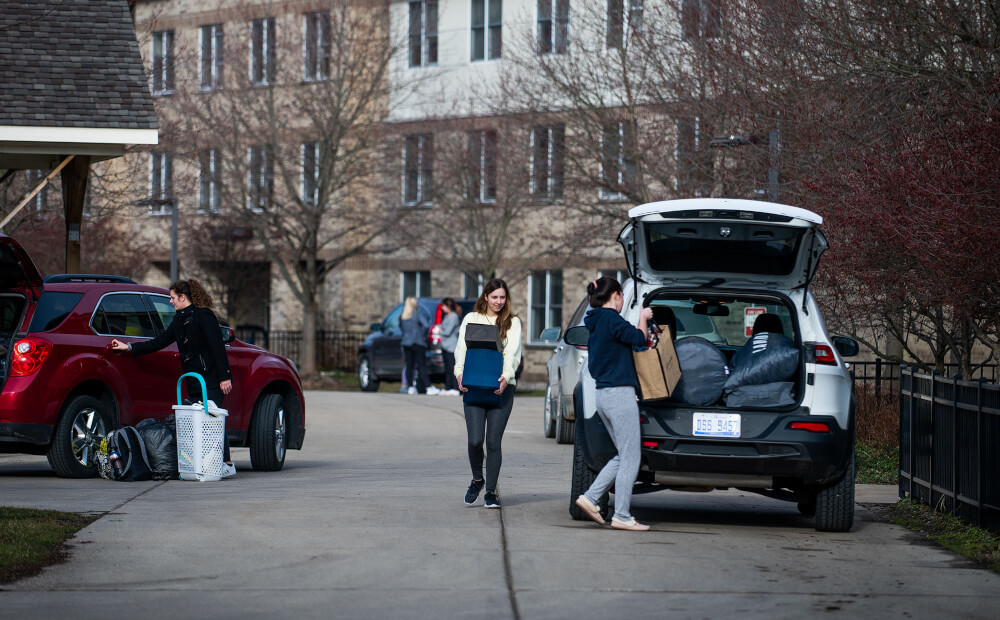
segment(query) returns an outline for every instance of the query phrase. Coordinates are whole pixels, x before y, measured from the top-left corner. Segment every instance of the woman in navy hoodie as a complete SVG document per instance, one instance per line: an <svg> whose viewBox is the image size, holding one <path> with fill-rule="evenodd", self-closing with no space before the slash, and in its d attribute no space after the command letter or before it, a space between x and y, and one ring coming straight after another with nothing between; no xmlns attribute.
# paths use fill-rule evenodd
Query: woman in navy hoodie
<svg viewBox="0 0 1000 620"><path fill-rule="evenodd" d="M599 511L598 502L614 483L615 489L615 510L611 524L611 528L634 531L647 531L649 526L638 523L630 513L631 494L640 466L640 437L639 414L636 396L638 384L632 354L633 348L645 347L647 323L653 312L647 307L641 310L638 329L620 316L623 300L621 285L614 278L602 277L587 286L591 309L583 320L590 333L588 344L588 368L596 384L596 409L606 426L618 452L603 468L587 491L576 499L576 505L593 520L600 524L606 523Z"/></svg>

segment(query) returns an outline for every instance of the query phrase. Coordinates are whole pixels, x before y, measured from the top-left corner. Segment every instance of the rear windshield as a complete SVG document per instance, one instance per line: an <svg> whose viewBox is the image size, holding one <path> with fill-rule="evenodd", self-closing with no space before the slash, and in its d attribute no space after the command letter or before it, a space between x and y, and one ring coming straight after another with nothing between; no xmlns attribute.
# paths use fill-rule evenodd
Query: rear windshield
<svg viewBox="0 0 1000 620"><path fill-rule="evenodd" d="M28 330L33 333L49 331L56 328L72 311L82 297L83 293L44 291L40 298Z"/></svg>
<svg viewBox="0 0 1000 620"><path fill-rule="evenodd" d="M664 272L686 271L693 272L748 273L767 275L789 275L795 267L799 245L805 229L752 223L706 222L665 222L645 224L647 246L650 267L655 271Z"/></svg>

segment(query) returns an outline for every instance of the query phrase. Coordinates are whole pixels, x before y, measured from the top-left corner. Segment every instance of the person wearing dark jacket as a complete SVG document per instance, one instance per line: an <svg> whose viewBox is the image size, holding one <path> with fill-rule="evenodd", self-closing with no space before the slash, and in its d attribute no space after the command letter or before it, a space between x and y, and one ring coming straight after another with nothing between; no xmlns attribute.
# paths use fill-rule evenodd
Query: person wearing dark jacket
<svg viewBox="0 0 1000 620"><path fill-rule="evenodd" d="M196 279L175 281L170 287L170 301L176 312L171 323L155 338L143 342L128 343L113 339L111 345L114 350L128 351L137 356L158 351L176 342L183 372L196 372L206 380L207 393L203 396L222 409L225 396L233 390L232 375L219 322L212 309L213 303L210 296ZM189 377L185 379L189 398L193 401L202 400L201 385L195 378ZM228 437L224 436L224 460L228 469L227 475L235 471L230 460Z"/></svg>
<svg viewBox="0 0 1000 620"><path fill-rule="evenodd" d="M615 508L611 528L633 531L646 531L650 527L636 521L630 513L631 494L640 468L640 446L641 438L636 391L638 384L632 354L633 348L645 347L647 324L653 312L649 307L643 308L640 314L638 329L620 316L623 303L622 288L614 278L602 277L587 286L591 309L585 317L584 323L590 333L588 344L588 368L595 381L597 412L605 424L618 453L603 468L587 491L576 499L575 503L589 518L601 524L606 523L598 508L599 499L615 484Z"/></svg>

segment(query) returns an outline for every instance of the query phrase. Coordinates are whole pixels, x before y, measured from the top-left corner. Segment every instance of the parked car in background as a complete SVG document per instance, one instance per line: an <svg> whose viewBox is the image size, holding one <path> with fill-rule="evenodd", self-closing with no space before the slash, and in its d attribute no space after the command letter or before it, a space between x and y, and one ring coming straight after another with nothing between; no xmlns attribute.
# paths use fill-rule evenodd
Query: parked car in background
<svg viewBox="0 0 1000 620"><path fill-rule="evenodd" d="M372 332L359 347L357 354L357 372L359 387L362 391L377 391L381 381L401 382L404 360L401 344L402 336L399 322L404 304L399 303L388 312L382 322L370 325ZM418 298L418 310L430 326L427 336L427 367L431 382L442 382L444 377L444 364L440 346L440 335L436 329L441 321L440 298ZM474 309L476 300L472 299L455 300L461 309L463 316Z"/></svg>
<svg viewBox="0 0 1000 620"><path fill-rule="evenodd" d="M558 341L547 363L547 381L545 399L543 407L543 435L548 438L556 438L557 443L566 444L573 442L576 416L576 408L573 396L579 379L581 367L587 363L587 347L567 344L561 336L558 326L543 331L540 338L547 341ZM589 307L589 298L585 297L576 308L567 323L566 329L583 324L583 319Z"/></svg>
<svg viewBox="0 0 1000 620"><path fill-rule="evenodd" d="M623 317L634 325L643 307L671 307L678 321L676 348L697 353L688 366L680 359L681 382L696 389L719 385L696 395L686 389L666 400L640 402L641 462L636 494L664 489L705 491L735 487L794 502L804 515L815 515L815 528L821 531L849 531L854 519L854 457L855 405L852 380L843 358L858 354L858 343L846 337L830 337L809 286L828 242L819 228L823 218L805 209L756 201L720 199L694 199L651 203L633 208L619 237L632 278L624 285ZM588 519L573 501L588 488L601 468L617 453L601 418L589 407L577 410L570 509L573 519ZM780 378L773 378L779 364L753 366L775 342L784 354ZM573 327L563 337L568 344L585 345L589 335L585 327ZM584 364L575 397L586 403L588 371ZM733 375L748 379L756 372L760 381L730 382Z"/></svg>
<svg viewBox="0 0 1000 620"><path fill-rule="evenodd" d="M12 237L0 236L0 452L45 454L59 476L80 478L95 476L94 454L101 439L111 430L149 418L166 418L176 403L176 383L182 372L176 343L156 353L138 357L109 350L112 339L134 342L153 338L172 322L174 311L166 289L141 285L121 276L89 275L57 275L42 279L25 250ZM225 399L227 435L233 447L249 447L253 469L269 471L282 469L287 449L301 449L305 432L304 398L297 370L290 360L236 340L230 328L221 326L236 389Z"/></svg>

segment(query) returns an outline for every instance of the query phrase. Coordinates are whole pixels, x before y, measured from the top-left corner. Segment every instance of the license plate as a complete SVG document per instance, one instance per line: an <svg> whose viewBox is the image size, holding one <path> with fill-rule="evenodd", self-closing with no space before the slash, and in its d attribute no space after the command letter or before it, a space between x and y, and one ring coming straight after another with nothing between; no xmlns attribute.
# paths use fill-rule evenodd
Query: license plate
<svg viewBox="0 0 1000 620"><path fill-rule="evenodd" d="M693 435L698 436L721 437L740 437L741 433L741 416L738 414L705 413L697 412L693 416Z"/></svg>

